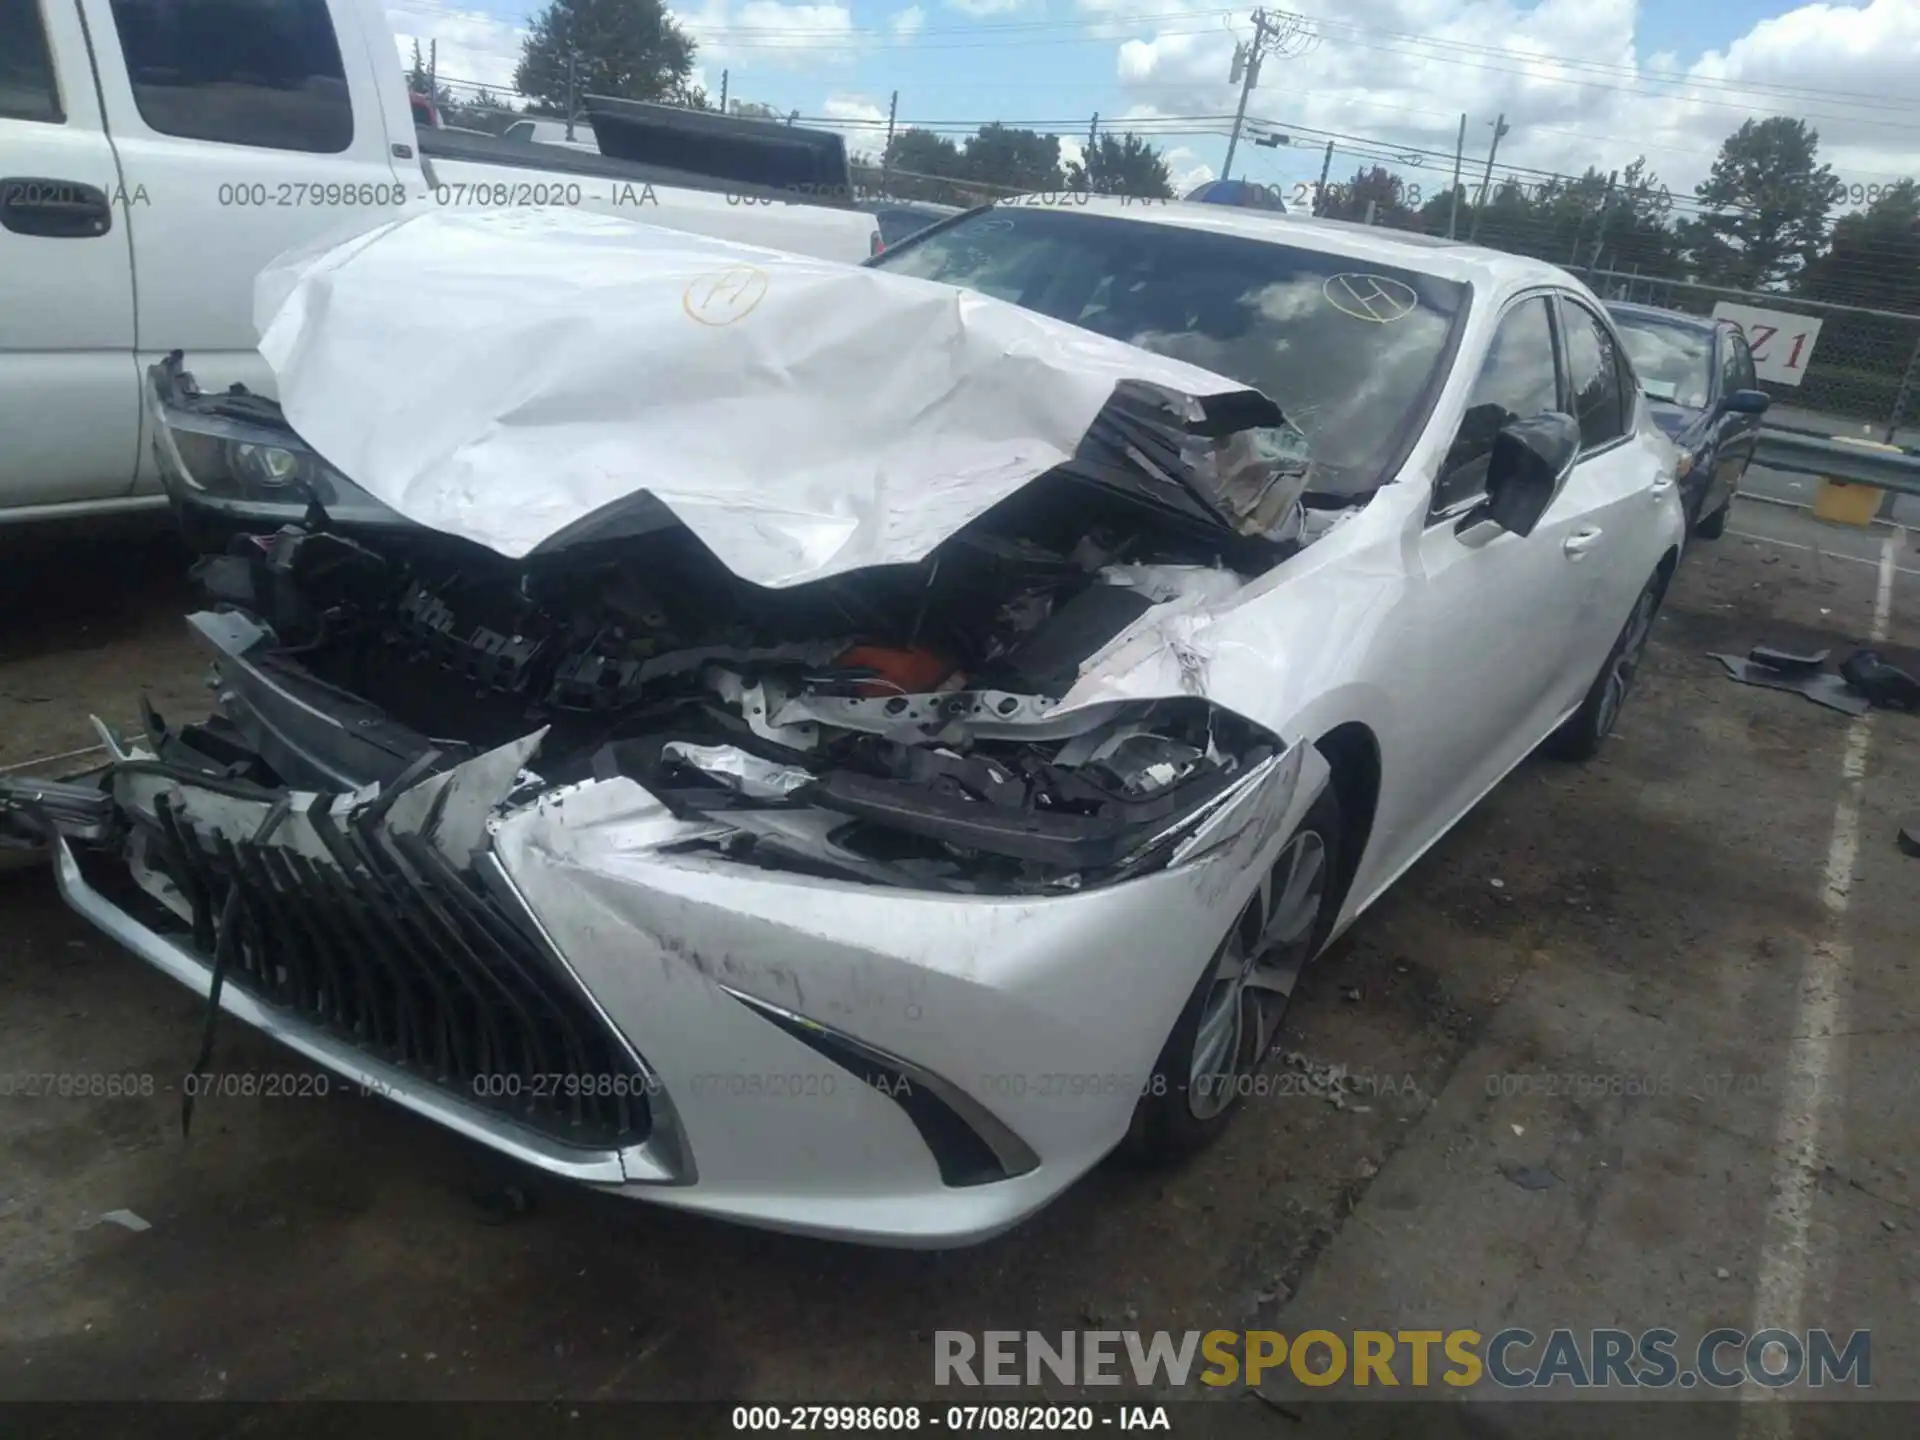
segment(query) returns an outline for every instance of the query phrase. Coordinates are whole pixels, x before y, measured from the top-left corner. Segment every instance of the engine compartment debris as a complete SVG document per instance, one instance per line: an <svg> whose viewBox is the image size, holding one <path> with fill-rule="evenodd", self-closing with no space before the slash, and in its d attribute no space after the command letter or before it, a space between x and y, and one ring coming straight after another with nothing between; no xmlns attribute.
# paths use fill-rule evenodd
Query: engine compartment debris
<svg viewBox="0 0 1920 1440"><path fill-rule="evenodd" d="M204 396L175 355L151 373L173 460L169 489L208 549L194 573L209 606L189 622L215 655L219 713L209 722L147 737L162 762L259 786L343 792L416 781L543 732L511 806L568 786L620 777L637 781L681 820L706 822L684 849L741 864L924 888L1016 893L1104 884L1170 862L1273 772L1281 738L1197 695L1060 708L1085 669L1145 621L1232 604L1250 580L1308 544L1302 453L1265 437L1277 413L1264 397L1191 400L1120 382L1075 455L949 534L922 558L772 587L741 576L667 509L583 527L565 545L512 557L357 500L353 482L330 470L300 510L283 492L255 505L246 488L209 500L210 452L311 456L272 403L244 393Z"/></svg>

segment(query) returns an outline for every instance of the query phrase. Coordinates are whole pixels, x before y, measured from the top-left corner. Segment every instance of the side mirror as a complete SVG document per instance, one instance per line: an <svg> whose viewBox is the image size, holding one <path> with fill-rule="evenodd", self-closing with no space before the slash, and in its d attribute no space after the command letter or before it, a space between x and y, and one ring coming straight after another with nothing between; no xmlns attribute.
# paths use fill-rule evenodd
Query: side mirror
<svg viewBox="0 0 1920 1440"><path fill-rule="evenodd" d="M1523 537L1530 534L1563 485L1581 445L1577 420L1564 412L1551 411L1506 424L1496 435L1486 474L1487 500L1473 518L1490 520L1509 531Z"/></svg>
<svg viewBox="0 0 1920 1440"><path fill-rule="evenodd" d="M1723 398L1721 407L1725 412L1758 416L1766 412L1770 404L1770 398L1765 392L1755 389L1744 389L1731 392Z"/></svg>

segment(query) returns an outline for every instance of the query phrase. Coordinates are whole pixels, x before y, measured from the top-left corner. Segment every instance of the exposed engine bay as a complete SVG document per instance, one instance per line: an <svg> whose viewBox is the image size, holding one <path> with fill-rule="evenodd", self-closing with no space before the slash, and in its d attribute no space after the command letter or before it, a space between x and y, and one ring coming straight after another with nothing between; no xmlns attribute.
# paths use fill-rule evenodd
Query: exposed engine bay
<svg viewBox="0 0 1920 1440"><path fill-rule="evenodd" d="M1000 502L916 563L875 567L774 590L740 579L670 515L603 525L564 547L514 560L386 513L365 524L351 482L331 471L322 484L297 473L312 457L268 402L247 394L202 397L174 358L153 377L175 459L170 485L190 532L221 548L195 567L208 608L189 621L215 654L219 715L173 732L156 719L146 740L163 762L259 785L337 792L408 783L545 728L539 750L509 800L518 805L554 787L622 775L638 782L678 816L712 823L695 844L748 864L913 887L1008 893L1080 888L1152 869L1283 748L1276 736L1197 696L1052 713L1087 661L1154 609L1218 603L1297 550L1316 526L1300 503L1305 467L1276 463L1238 526L1166 497L1173 479L1145 456L1124 395L1089 436L1081 464L1060 467ZM278 466L291 485L253 516L300 513L297 523L248 524L247 485L217 481L196 433L217 436L229 481Z"/></svg>

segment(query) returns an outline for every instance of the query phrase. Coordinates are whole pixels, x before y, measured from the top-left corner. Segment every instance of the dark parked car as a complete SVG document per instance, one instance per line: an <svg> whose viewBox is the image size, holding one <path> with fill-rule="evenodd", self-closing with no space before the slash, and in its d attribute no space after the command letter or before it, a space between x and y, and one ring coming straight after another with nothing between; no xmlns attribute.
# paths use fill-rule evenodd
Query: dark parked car
<svg viewBox="0 0 1920 1440"><path fill-rule="evenodd" d="M1753 358L1738 324L1636 304L1610 303L1608 307L1631 357L1656 424L1683 450L1680 477L1688 516L1698 537L1715 538L1724 530L1731 501L1754 454L1769 396L1758 389Z"/></svg>

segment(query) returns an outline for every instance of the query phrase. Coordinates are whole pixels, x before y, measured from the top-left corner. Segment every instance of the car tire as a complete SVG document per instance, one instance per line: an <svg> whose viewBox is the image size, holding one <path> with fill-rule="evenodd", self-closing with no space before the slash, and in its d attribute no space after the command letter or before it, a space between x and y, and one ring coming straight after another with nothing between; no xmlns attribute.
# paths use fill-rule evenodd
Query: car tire
<svg viewBox="0 0 1920 1440"><path fill-rule="evenodd" d="M1594 756L1614 727L1637 674L1664 591L1664 577L1656 573L1636 599L1635 605L1579 709L1549 736L1541 749L1555 759L1581 762Z"/></svg>
<svg viewBox="0 0 1920 1440"><path fill-rule="evenodd" d="M1259 1074L1303 968L1325 943L1338 910L1337 874L1343 834L1339 799L1330 786L1318 797L1282 849L1268 877L1214 950L1167 1038L1137 1104L1123 1152L1146 1164L1170 1163L1198 1151L1222 1133L1245 1098L1257 1088ZM1268 909L1275 924L1286 928L1277 936L1268 931Z"/></svg>
<svg viewBox="0 0 1920 1440"><path fill-rule="evenodd" d="M1725 532L1731 506L1731 497L1729 500L1711 514L1700 519L1694 527L1693 533L1696 538L1706 540L1719 539Z"/></svg>

